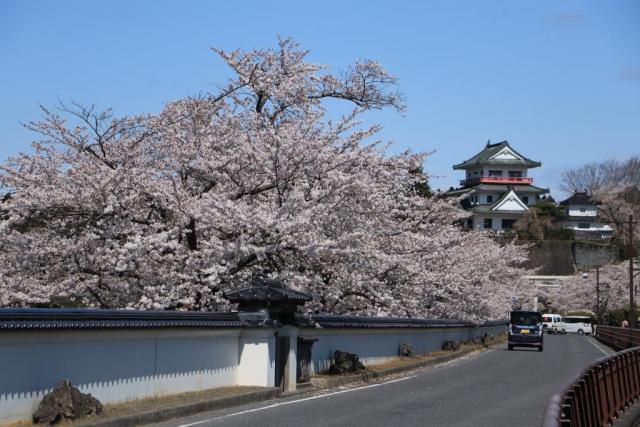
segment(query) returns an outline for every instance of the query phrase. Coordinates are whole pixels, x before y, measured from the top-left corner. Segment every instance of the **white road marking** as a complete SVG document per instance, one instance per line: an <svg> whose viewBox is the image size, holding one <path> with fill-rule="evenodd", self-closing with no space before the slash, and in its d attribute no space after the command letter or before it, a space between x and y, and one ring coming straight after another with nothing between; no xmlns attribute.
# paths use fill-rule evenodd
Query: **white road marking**
<svg viewBox="0 0 640 427"><path fill-rule="evenodd" d="M415 375L405 377L360 387L337 391L291 401L277 403L262 407L245 410L230 414L212 418L178 426L179 427L188 427L222 419L273 408L322 398L345 393L381 386L388 384L407 380L415 377Z"/></svg>
<svg viewBox="0 0 640 427"><path fill-rule="evenodd" d="M595 338L591 337L587 337L589 342L591 342L594 347L595 347L604 354L606 355L610 355L611 353L608 352L601 347L595 340Z"/></svg>
<svg viewBox="0 0 640 427"><path fill-rule="evenodd" d="M345 393L376 387L407 380L424 375L434 371L438 371L454 365L466 363L478 356L486 354L495 351L496 347L478 351L474 351L460 357L445 362L439 363L427 370L423 371L425 367L417 368L417 370L422 371L404 377L364 386L351 388L295 400L277 403L257 408L250 409L207 419L180 425L176 427L189 427L236 416L260 411L282 406L308 401Z"/></svg>

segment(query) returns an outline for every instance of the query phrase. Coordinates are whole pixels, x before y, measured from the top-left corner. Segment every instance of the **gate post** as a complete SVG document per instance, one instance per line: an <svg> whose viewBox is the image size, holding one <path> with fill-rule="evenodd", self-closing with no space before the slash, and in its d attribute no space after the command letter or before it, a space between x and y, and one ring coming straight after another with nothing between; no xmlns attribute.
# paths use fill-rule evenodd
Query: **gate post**
<svg viewBox="0 0 640 427"><path fill-rule="evenodd" d="M273 322L272 326L277 328L275 343L275 386L282 386L284 392L296 390L297 370L297 360L298 328L295 314L299 307L312 299L311 295L287 288L280 279L268 279L258 278L248 287L224 292L224 296L232 303L238 303L238 311L242 313L249 313L261 311L266 311Z"/></svg>
<svg viewBox="0 0 640 427"><path fill-rule="evenodd" d="M289 346L286 354L286 358L284 361L284 369L282 385L284 392L291 392L296 390L297 378L297 348L298 328L290 325L284 325L278 329L278 336L284 337L288 337Z"/></svg>

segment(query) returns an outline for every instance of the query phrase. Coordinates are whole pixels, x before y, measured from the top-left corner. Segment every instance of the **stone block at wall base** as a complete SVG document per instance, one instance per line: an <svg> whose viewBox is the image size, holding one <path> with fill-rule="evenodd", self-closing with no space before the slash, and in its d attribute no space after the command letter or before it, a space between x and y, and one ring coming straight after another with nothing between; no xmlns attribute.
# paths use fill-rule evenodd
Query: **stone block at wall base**
<svg viewBox="0 0 640 427"><path fill-rule="evenodd" d="M485 351L486 348L490 348L504 344L505 337L503 336L496 339L488 347L467 347L442 355L428 359L417 360L413 363L402 366L393 367L382 370L372 371L367 371L359 373L335 376L317 376L311 378L311 384L317 389L326 389L333 388L352 383L377 379L396 374L450 361L476 351Z"/></svg>

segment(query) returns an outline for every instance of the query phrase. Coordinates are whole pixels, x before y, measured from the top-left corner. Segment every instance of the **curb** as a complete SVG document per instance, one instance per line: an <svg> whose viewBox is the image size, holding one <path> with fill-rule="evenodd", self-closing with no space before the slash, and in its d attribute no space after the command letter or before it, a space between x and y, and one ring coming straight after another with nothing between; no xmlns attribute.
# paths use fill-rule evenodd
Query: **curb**
<svg viewBox="0 0 640 427"><path fill-rule="evenodd" d="M417 362L409 365L390 368L378 371L366 371L362 373L346 375L334 378L317 378L311 380L315 390L339 387L346 384L358 382L365 382L374 379L378 379L398 373L410 371L428 366L446 362L453 360L479 350L482 351L504 344L504 340L500 340L482 348L467 348L433 358Z"/></svg>
<svg viewBox="0 0 640 427"><path fill-rule="evenodd" d="M173 418L188 416L207 411L220 409L273 399L279 397L282 393L281 388L269 388L269 389L233 396L206 400L143 412L137 414L117 417L110 419L90 421L74 423L74 427L129 427L135 425L147 424L164 421Z"/></svg>

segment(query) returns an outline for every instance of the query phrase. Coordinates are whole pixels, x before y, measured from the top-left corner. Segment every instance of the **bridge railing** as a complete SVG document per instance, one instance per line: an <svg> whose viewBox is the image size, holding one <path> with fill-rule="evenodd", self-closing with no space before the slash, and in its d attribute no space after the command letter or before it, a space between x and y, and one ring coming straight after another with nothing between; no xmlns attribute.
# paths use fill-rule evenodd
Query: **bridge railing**
<svg viewBox="0 0 640 427"><path fill-rule="evenodd" d="M542 427L577 426L608 426L619 416L623 410L640 397L640 347L634 347L601 359L590 365L585 369L563 390L551 398L546 406Z"/></svg>
<svg viewBox="0 0 640 427"><path fill-rule="evenodd" d="M596 326L596 338L608 345L618 350L640 346L640 329L636 329L608 326Z"/></svg>

